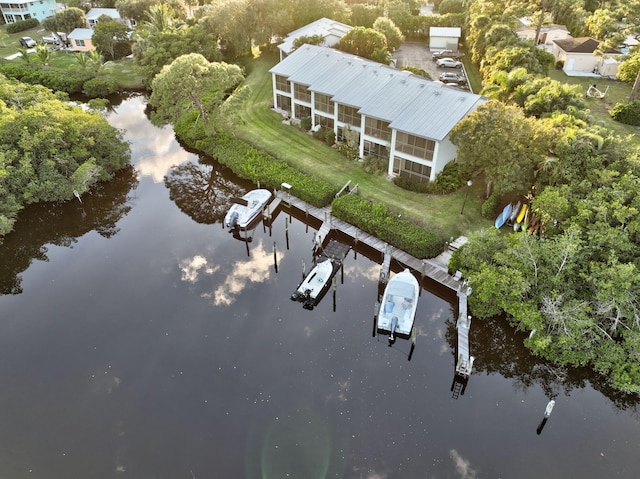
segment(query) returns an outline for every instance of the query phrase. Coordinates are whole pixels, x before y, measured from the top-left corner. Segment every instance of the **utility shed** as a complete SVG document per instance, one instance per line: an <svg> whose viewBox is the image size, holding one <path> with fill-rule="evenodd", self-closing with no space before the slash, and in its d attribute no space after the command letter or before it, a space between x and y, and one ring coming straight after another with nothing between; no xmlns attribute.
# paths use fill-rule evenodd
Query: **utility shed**
<svg viewBox="0 0 640 479"><path fill-rule="evenodd" d="M436 51L446 49L454 52L458 52L458 47L461 34L461 28L457 27L430 27L429 38L429 47L431 51Z"/></svg>

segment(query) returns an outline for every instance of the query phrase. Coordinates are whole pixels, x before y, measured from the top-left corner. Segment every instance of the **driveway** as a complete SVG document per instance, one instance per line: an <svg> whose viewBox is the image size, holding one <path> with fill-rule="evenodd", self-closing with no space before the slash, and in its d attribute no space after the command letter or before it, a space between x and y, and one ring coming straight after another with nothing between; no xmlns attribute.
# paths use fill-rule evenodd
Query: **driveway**
<svg viewBox="0 0 640 479"><path fill-rule="evenodd" d="M446 68L438 68L426 43L422 42L405 42L394 52L392 56L396 63L396 67L399 68L407 66L411 66L421 68L428 72L432 80L437 81L441 73L446 72L454 72L466 77L464 69ZM467 88L469 86L467 81Z"/></svg>

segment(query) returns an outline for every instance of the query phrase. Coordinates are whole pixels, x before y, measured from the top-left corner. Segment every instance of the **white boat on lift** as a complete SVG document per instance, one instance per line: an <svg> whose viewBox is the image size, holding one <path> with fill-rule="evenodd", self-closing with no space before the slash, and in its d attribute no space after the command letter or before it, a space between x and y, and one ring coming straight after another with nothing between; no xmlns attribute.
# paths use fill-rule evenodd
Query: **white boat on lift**
<svg viewBox="0 0 640 479"><path fill-rule="evenodd" d="M291 299L303 303L303 308L312 310L322 298L330 286L332 278L339 267L339 263L335 262L330 259L326 259L315 266L299 285L295 292L292 294Z"/></svg>
<svg viewBox="0 0 640 479"><path fill-rule="evenodd" d="M394 343L396 334L409 336L413 326L417 307L419 291L419 283L409 269L405 270L397 274L390 279L385 289L377 318L377 329L380 331L390 332L389 344Z"/></svg>
<svg viewBox="0 0 640 479"><path fill-rule="evenodd" d="M271 191L264 189L255 189L248 192L240 198L235 197L231 199L232 205L229 209L225 217L224 222L225 227L232 229L239 228L245 228L255 219L272 197Z"/></svg>

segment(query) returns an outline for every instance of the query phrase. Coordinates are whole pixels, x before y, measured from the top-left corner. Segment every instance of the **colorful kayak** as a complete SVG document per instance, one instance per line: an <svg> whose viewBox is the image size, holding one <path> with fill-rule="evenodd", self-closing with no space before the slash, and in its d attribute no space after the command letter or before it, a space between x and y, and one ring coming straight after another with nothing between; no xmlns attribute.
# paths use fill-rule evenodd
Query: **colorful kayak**
<svg viewBox="0 0 640 479"><path fill-rule="evenodd" d="M523 204L517 216L513 225L513 228L515 232L519 231L521 227L529 208L527 204Z"/></svg>
<svg viewBox="0 0 640 479"><path fill-rule="evenodd" d="M500 228L504 225L509 218L511 214L513 209L513 205L509 202L504 208L502 212L498 216L495 221L495 227L499 229Z"/></svg>

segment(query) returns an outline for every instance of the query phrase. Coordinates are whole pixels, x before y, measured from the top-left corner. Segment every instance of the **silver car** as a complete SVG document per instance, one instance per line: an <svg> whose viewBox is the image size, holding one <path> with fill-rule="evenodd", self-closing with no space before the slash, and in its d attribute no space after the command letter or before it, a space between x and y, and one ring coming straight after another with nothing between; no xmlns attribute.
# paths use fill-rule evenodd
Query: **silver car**
<svg viewBox="0 0 640 479"><path fill-rule="evenodd" d="M436 65L439 67L454 68L461 68L462 66L462 62L455 60L451 58L442 58L436 61Z"/></svg>

